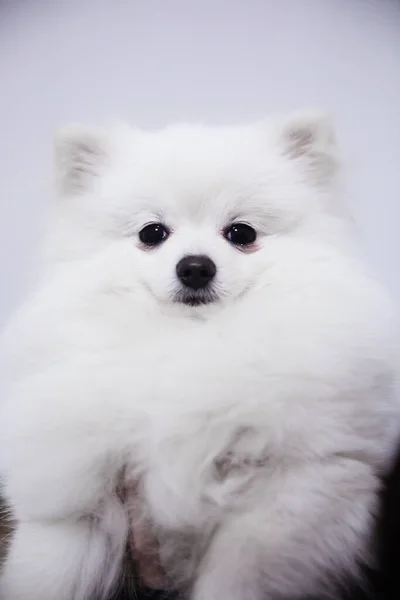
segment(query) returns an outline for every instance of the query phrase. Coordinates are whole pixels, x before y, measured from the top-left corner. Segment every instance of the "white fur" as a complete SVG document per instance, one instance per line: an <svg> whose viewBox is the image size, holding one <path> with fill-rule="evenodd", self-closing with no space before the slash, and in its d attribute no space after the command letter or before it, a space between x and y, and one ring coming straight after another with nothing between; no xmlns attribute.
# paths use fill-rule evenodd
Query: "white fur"
<svg viewBox="0 0 400 600"><path fill-rule="evenodd" d="M396 316L390 300L365 270L357 255L350 222L335 192L336 157L332 126L325 114L311 113L229 129L184 125L147 133L120 125L95 131L77 127L63 129L57 140L57 176L61 195L49 236L42 281L8 331L7 345L15 361L14 384L1 409L0 452L6 494L19 524L0 584L1 600L88 600L94 592L105 599L120 570L129 526L126 509L116 492L122 484L137 484L143 518L150 518L161 544L161 556L168 573L195 600L258 600L325 590L341 572L356 571L357 563L367 560L380 473L389 461L398 427ZM174 268L183 255L206 254L217 264L215 303L192 308L173 302L179 285ZM225 240L221 231L235 219L253 225L259 236L253 252L242 252ZM163 221L173 233L158 249L144 250L138 242L139 229L153 220Z"/></svg>

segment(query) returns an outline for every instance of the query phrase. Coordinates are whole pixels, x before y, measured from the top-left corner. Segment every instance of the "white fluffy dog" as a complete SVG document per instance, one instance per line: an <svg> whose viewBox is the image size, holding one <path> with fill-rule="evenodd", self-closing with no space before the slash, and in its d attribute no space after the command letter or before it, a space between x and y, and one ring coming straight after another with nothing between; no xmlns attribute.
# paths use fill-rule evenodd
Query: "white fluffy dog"
<svg viewBox="0 0 400 600"><path fill-rule="evenodd" d="M136 486L135 517L150 525L159 542L162 563L173 584L197 600L258 600L291 597L333 589L342 573L357 576L359 566L367 563L381 470L388 465L398 431L399 406L396 394L396 315L389 297L368 274L357 254L351 222L340 202L335 186L336 154L331 121L325 114L311 112L244 126L217 128L184 125L148 133L121 125L102 129L67 127L56 138L56 160L60 195L47 244L47 256L39 286L8 330L8 348L13 360L13 385L1 408L0 456L6 495L18 523L0 584L1 600L84 600L107 597L119 577L130 524L127 506L119 491L126 486Z"/></svg>

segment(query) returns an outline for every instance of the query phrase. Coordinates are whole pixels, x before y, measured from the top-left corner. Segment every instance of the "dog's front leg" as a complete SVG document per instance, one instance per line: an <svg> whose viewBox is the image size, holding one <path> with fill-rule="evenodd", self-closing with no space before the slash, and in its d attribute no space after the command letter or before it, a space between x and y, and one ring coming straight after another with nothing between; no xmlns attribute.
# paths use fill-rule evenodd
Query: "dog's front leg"
<svg viewBox="0 0 400 600"><path fill-rule="evenodd" d="M238 502L237 507L225 514L198 569L198 575L194 584L191 600L270 600L334 593L338 580L359 577L358 567L368 560L368 549L377 501L378 480L369 466L356 459L334 456L323 461L279 469L250 485Z"/></svg>

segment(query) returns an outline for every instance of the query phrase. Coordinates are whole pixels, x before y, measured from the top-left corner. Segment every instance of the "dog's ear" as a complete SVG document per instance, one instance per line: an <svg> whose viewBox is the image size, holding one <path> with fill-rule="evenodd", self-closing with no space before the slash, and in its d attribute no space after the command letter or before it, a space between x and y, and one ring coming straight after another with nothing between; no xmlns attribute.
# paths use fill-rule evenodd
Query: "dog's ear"
<svg viewBox="0 0 400 600"><path fill-rule="evenodd" d="M108 165L110 153L108 132L103 129L76 125L67 125L57 130L54 139L54 152L56 176L56 180L60 193L64 195L80 194L89 191L93 188L95 181Z"/></svg>
<svg viewBox="0 0 400 600"><path fill-rule="evenodd" d="M332 117L328 112L317 110L312 110L292 114L282 122L280 129L280 140L283 153L292 160L302 160L302 165L315 183L320 184L329 184L336 173L338 164L337 157L337 148Z"/></svg>

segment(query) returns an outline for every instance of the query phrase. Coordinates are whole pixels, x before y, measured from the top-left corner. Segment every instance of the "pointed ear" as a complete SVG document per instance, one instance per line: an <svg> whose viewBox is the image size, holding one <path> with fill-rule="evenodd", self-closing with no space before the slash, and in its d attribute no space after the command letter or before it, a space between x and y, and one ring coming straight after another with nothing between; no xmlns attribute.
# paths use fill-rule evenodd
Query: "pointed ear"
<svg viewBox="0 0 400 600"><path fill-rule="evenodd" d="M107 133L105 130L77 125L67 125L56 131L54 142L54 153L57 184L62 195L79 194L88 191L93 187L95 180L103 171L109 161L109 146Z"/></svg>
<svg viewBox="0 0 400 600"><path fill-rule="evenodd" d="M337 148L332 117L328 112L315 110L296 113L288 117L283 123L280 136L284 154L293 160L300 159L315 183L324 184L330 183L337 170Z"/></svg>

